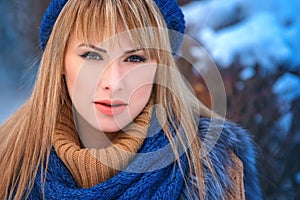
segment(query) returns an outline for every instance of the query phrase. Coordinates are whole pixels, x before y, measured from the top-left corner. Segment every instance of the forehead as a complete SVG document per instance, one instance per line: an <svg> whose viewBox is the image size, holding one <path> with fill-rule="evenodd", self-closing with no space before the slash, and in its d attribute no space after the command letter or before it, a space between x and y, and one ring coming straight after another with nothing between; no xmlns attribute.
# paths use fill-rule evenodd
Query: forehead
<svg viewBox="0 0 300 200"><path fill-rule="evenodd" d="M149 44L151 44L146 42L141 42L142 40L142 33L139 31L123 31L123 30L115 34L111 35L105 35L103 34L99 31L95 31L93 30L85 32L85 33L79 30L76 30L71 33L71 35L69 39L69 43L77 43L77 44L81 43L87 45L94 45L107 49L113 48L117 46L117 47L122 49L133 48L151 48Z"/></svg>
<svg viewBox="0 0 300 200"><path fill-rule="evenodd" d="M157 28L151 27L139 28L130 30L126 30L121 24L118 31L114 33L110 32L108 35L108 32L104 32L100 29L95 30L96 27L91 30L86 30L78 29L73 31L71 35L70 40L74 40L79 43L91 44L104 47L107 49L117 47L124 49L130 48L131 49L163 49L162 47L163 43L162 34L168 34L163 32Z"/></svg>

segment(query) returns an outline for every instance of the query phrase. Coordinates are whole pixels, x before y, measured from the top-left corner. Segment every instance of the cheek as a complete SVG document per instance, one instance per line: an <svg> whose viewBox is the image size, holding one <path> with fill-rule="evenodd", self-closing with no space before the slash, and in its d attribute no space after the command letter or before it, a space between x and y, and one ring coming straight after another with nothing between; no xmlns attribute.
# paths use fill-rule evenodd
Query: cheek
<svg viewBox="0 0 300 200"><path fill-rule="evenodd" d="M98 124L94 108L93 106L90 106L93 100L94 93L97 86L98 76L98 71L94 71L95 67L89 65L75 58L73 59L66 59L65 66L65 79L67 86L68 92L72 102L72 106L76 109L76 113L80 114L84 119L94 127L98 129Z"/></svg>
<svg viewBox="0 0 300 200"><path fill-rule="evenodd" d="M92 97L97 87L97 86L101 72L101 67L97 65L93 66L95 65L88 64L77 59L70 59L65 61L65 77L69 94L74 103L78 101L79 99L90 98Z"/></svg>
<svg viewBox="0 0 300 200"><path fill-rule="evenodd" d="M152 92L152 85L145 85L132 92L129 102L129 113L132 119L136 118L143 109L144 109L148 102Z"/></svg>
<svg viewBox="0 0 300 200"><path fill-rule="evenodd" d="M72 97L74 93L75 84L77 75L78 74L78 70L77 67L72 64L72 62L66 62L65 65L65 75L64 73L66 83L67 85L67 87L70 97Z"/></svg>
<svg viewBox="0 0 300 200"><path fill-rule="evenodd" d="M155 65L157 64L148 64L146 65L140 66L133 69L127 72L123 78L124 81L125 79L126 85L126 86L129 90L131 92L143 91L144 89L142 88L147 88L152 87L154 80L155 75L157 66Z"/></svg>
<svg viewBox="0 0 300 200"><path fill-rule="evenodd" d="M150 64L152 65L147 65L139 67L129 72L126 77L126 84L128 88L129 96L129 112L132 119L133 119L143 110L150 98L154 81L154 79L156 71L156 64Z"/></svg>

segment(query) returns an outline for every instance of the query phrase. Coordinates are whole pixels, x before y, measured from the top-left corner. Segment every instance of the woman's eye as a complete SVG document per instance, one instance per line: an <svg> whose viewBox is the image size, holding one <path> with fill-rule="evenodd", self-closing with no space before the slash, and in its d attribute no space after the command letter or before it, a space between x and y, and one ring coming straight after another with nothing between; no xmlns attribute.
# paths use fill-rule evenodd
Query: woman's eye
<svg viewBox="0 0 300 200"><path fill-rule="evenodd" d="M95 52L87 52L85 53L80 55L81 57L86 59L93 60L103 60L103 59L100 54L99 54Z"/></svg>
<svg viewBox="0 0 300 200"><path fill-rule="evenodd" d="M147 59L142 56L136 55L131 55L133 56L129 56L129 57L125 59L125 62L140 63L147 61L145 60Z"/></svg>

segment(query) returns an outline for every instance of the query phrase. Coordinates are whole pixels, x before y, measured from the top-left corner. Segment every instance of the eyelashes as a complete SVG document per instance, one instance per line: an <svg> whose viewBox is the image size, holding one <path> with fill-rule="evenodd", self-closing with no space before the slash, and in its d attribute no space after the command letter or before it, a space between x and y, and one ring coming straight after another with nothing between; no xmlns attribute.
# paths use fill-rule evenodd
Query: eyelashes
<svg viewBox="0 0 300 200"><path fill-rule="evenodd" d="M147 59L145 57L138 55L132 55L128 57L123 61L127 62L136 63L142 63L146 62Z"/></svg>
<svg viewBox="0 0 300 200"><path fill-rule="evenodd" d="M93 52L86 52L80 55L80 57L81 57L88 60L103 60L103 59L99 53Z"/></svg>
<svg viewBox="0 0 300 200"><path fill-rule="evenodd" d="M104 60L102 56L99 53L95 52L89 51L87 52L82 53L84 54L80 54L80 57L84 58L82 59L91 60L96 60L94 61L100 60ZM134 55L136 54L128 56L122 61L130 63L143 63L147 61L147 60L144 56L138 55Z"/></svg>

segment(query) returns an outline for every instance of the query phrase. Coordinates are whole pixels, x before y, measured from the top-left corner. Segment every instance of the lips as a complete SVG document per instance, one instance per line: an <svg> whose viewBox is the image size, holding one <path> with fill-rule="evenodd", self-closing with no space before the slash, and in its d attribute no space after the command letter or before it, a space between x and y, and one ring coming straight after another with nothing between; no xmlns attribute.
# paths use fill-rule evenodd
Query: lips
<svg viewBox="0 0 300 200"><path fill-rule="evenodd" d="M109 100L98 100L100 101L95 101L94 103L97 110L106 115L114 115L122 113L124 111L128 104L123 101L119 100L113 100L115 101Z"/></svg>

